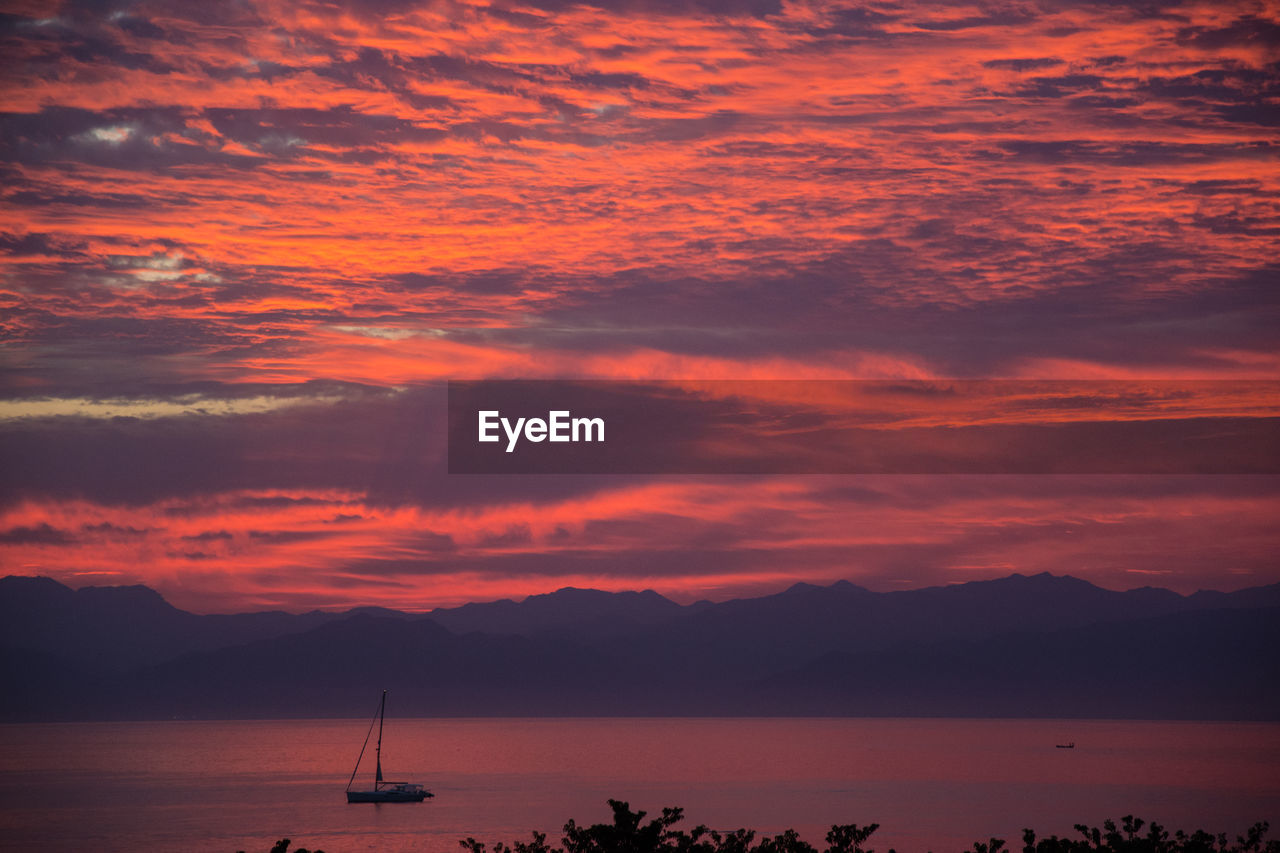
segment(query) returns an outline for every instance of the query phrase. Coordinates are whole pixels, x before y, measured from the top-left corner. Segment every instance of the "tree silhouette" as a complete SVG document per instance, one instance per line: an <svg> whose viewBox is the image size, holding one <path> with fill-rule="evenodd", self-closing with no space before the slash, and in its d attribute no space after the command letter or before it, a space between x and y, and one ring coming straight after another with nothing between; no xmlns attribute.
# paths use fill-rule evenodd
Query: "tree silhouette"
<svg viewBox="0 0 1280 853"><path fill-rule="evenodd" d="M581 827L572 818L565 824L560 848L548 845L545 833L534 832L531 842L517 842L512 846L497 842L491 853L819 853L817 848L800 838L792 829L756 843L756 831L744 828L725 834L700 825L687 832L674 827L684 818L683 808L663 808L661 815L646 822L646 811L631 811L628 801L608 800L614 822ZM1225 834L1212 835L1200 829L1189 834L1179 830L1171 835L1164 827L1126 814L1119 826L1107 819L1100 828L1079 824L1074 827L1081 838L1038 838L1033 829L1024 829L1022 853L1280 853L1280 840L1265 838L1270 826L1265 822L1256 823L1232 845ZM826 836L827 847L820 853L876 853L863 847L880 825L875 823L860 827L856 824L834 825ZM1007 853L1005 839L992 838L974 843L969 853ZM469 837L459 843L469 853L489 853L486 845Z"/></svg>
<svg viewBox="0 0 1280 853"><path fill-rule="evenodd" d="M500 842L495 844L492 853L818 853L817 849L803 840L791 829L753 845L757 833L746 828L723 834L700 824L688 832L673 827L684 818L683 808L664 808L660 816L645 823L646 811L631 811L629 802L610 799L608 803L613 812L613 822L582 827L572 818L563 827L562 847L557 848L547 845L545 833L533 832L533 841L509 846ZM878 827L876 823L865 827L850 824L833 826L826 838L828 845L824 853L875 853L861 847ZM459 844L470 853L487 853L486 845L469 837Z"/></svg>
<svg viewBox="0 0 1280 853"><path fill-rule="evenodd" d="M1265 822L1255 823L1244 836L1238 836L1234 845L1229 843L1226 834L1213 835L1199 829L1189 834L1179 829L1172 836L1162 825L1153 822L1149 826L1142 819L1126 814L1118 828L1113 820L1105 820L1101 829L1080 824L1074 827L1083 839L1060 839L1055 836L1038 840L1033 830L1025 829L1023 835L1023 853L1093 853L1098 850L1107 853L1280 853L1280 840L1265 838L1270 825ZM1143 826L1147 826L1147 833L1142 833Z"/></svg>
<svg viewBox="0 0 1280 853"><path fill-rule="evenodd" d="M863 847L880 825L833 825L825 838L827 846L822 852L799 837L793 828L756 843L756 831L744 828L723 834L700 824L688 832L674 827L684 818L683 808L663 808L661 815L646 822L646 811L632 812L628 801L608 800L614 821L582 827L571 818L563 828L561 847L548 845L546 833L534 831L529 842L495 843L492 853L876 853ZM1022 853L1280 853L1280 839L1266 839L1269 823L1257 822L1231 844L1225 834L1212 835L1200 829L1189 834L1179 830L1171 834L1162 826L1126 814L1119 824L1107 819L1101 828L1078 824L1074 827L1081 838L1038 838L1034 830L1024 828ZM1003 838L975 842L967 853L1010 853ZM487 845L469 837L459 842L467 853L490 853ZM278 840L269 853L289 853L290 838ZM304 847L292 853L313 853Z"/></svg>
<svg viewBox="0 0 1280 853"><path fill-rule="evenodd" d="M284 838L277 841L272 847L269 853L287 853L291 842L290 838ZM306 848L299 848L293 853L324 853L323 850L310 851ZM244 853L244 851L237 851L237 853Z"/></svg>

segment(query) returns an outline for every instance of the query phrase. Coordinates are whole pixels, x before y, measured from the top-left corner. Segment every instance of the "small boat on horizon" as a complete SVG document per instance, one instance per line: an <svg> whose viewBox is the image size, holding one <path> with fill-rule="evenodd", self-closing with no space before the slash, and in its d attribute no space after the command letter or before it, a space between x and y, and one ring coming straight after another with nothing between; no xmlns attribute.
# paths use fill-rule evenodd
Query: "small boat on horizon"
<svg viewBox="0 0 1280 853"><path fill-rule="evenodd" d="M432 793L416 783L384 781L380 758L387 691L383 690L378 714L372 721L346 789L347 803L421 802L428 797L433 797ZM373 728L374 720L378 725L378 737L376 747L376 764L375 783L372 790L351 790Z"/></svg>
<svg viewBox="0 0 1280 853"><path fill-rule="evenodd" d="M1075 743L1076 742L1072 741L1064 744L1056 744L1056 748L1061 749L1075 749Z"/></svg>

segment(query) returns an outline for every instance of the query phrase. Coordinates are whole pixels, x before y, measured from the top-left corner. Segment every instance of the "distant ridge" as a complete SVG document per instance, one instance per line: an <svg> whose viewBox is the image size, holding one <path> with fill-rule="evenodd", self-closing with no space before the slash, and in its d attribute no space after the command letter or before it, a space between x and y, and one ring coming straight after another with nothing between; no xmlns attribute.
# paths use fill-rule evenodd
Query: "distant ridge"
<svg viewBox="0 0 1280 853"><path fill-rule="evenodd" d="M491 633L522 634L544 631L578 633L593 631L611 635L624 632L638 626L654 624L674 617L682 610L682 606L651 590L610 593L598 590L567 587L551 593L530 596L518 603L509 599L486 603L473 603L454 608L435 609L428 614L434 621L456 632L478 631Z"/></svg>
<svg viewBox="0 0 1280 853"><path fill-rule="evenodd" d="M1074 716L1280 720L1280 607L1280 583L1231 593L1199 592L1189 596L1151 587L1115 593L1073 577L1042 574L878 594L842 580L826 587L801 582L773 595L683 606L652 591L620 592L567 588L523 599L476 603L416 615L367 606L343 613L198 615L175 609L148 587L88 587L74 591L48 578L0 578L0 671L8 688L0 698L0 716L7 719L332 716L363 713L370 690L393 688L408 713L423 715L797 715Z"/></svg>

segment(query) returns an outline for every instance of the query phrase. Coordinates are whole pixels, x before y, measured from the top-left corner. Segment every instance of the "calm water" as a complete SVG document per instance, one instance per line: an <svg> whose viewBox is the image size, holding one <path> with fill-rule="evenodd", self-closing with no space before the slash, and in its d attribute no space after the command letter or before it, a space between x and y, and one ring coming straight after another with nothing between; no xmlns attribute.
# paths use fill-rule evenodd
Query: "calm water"
<svg viewBox="0 0 1280 853"><path fill-rule="evenodd" d="M342 794L368 720L44 724L0 726L0 849L129 851L138 853L265 851L280 837L331 853L358 851L455 853L463 836L511 842L538 827L555 839L567 817L588 824L608 819L607 798L623 798L653 814L669 804L685 807L688 827L701 822L722 830L745 826L773 834L791 826L818 845L830 823L881 823L874 848L955 853L990 835L1018 842L1023 825L1045 833L1070 834L1072 825L1130 813L1174 827L1239 833L1258 819L1280 828L1280 725L1093 721L758 719L416 720L390 719L384 745L388 778L423 782L438 795L422 804L347 805ZM1070 739L1075 750L1054 749Z"/></svg>

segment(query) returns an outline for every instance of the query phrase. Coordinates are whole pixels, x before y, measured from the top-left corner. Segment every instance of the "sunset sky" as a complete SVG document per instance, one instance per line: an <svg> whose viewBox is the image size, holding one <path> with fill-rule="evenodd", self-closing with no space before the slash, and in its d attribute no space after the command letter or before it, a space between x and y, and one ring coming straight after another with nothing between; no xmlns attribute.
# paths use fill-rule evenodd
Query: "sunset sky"
<svg viewBox="0 0 1280 853"><path fill-rule="evenodd" d="M17 2L0 18L0 566L5 574L48 575L70 585L144 583L193 612L381 605L413 610L582 586L655 590L681 601L771 593L797 581L902 589L1046 570L1114 588L1233 589L1280 581L1280 477L1272 475L496 476L445 473L445 381L453 379L879 379L1280 380L1280 2L1144 0L797 2L790 0L442 2ZM1202 404L1216 414L1277 416L1274 389Z"/></svg>

